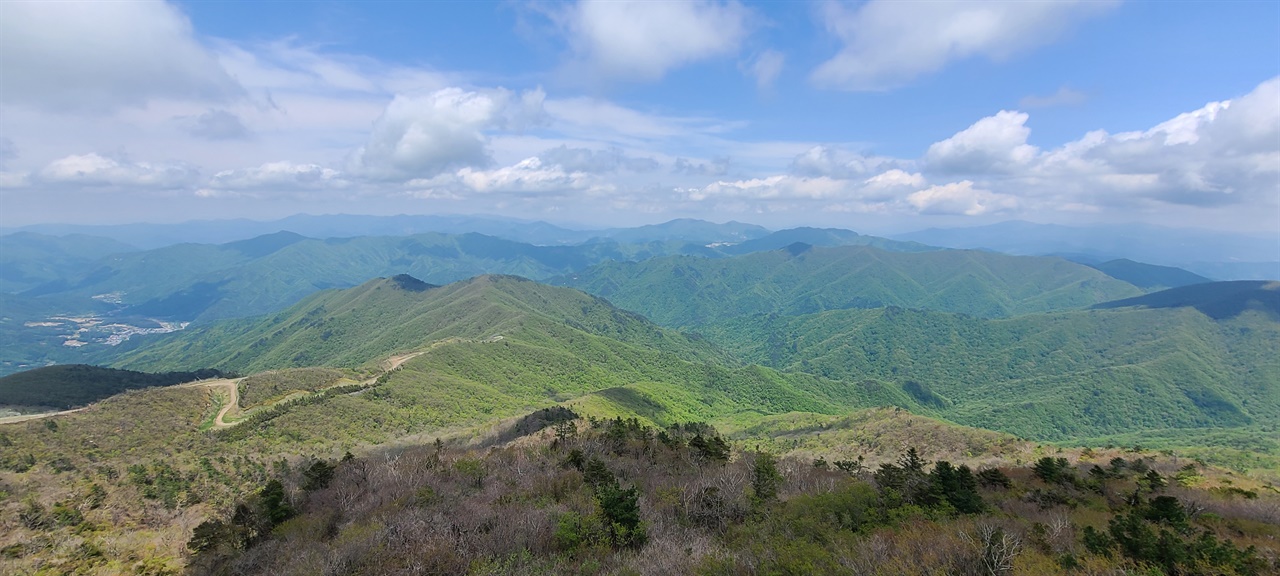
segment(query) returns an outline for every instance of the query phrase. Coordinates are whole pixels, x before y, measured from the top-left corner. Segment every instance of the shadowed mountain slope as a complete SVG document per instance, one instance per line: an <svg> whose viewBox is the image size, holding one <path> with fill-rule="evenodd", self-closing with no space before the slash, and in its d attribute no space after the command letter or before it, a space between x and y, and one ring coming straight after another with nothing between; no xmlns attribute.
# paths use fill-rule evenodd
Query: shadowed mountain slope
<svg viewBox="0 0 1280 576"><path fill-rule="evenodd" d="M1146 295L1098 304L1093 308L1102 309L1127 307L1164 308L1192 307L1215 319L1223 319L1240 315L1246 310L1260 310L1280 320L1280 281L1227 281L1192 285L1174 288Z"/></svg>

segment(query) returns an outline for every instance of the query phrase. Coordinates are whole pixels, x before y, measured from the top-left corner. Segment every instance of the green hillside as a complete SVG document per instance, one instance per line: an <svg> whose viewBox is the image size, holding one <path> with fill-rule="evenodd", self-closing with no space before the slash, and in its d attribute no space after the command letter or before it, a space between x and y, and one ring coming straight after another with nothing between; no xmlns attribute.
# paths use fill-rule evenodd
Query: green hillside
<svg viewBox="0 0 1280 576"><path fill-rule="evenodd" d="M1139 289L1093 269L1056 258L1018 257L975 251L940 250L914 253L892 252L865 246L818 248L796 243L786 249L715 260L686 257L656 258L641 262L607 262L550 282L573 287L607 298L617 306L640 313L660 324L675 327L694 327L738 316L762 313L797 315L837 309L896 306L957 312L983 317L998 317L1034 312L1085 307L1096 303L1141 294Z"/></svg>
<svg viewBox="0 0 1280 576"><path fill-rule="evenodd" d="M352 289L322 291L279 313L265 317L230 320L158 339L154 343L125 353L116 363L132 367L168 367L206 365L244 372L278 368L317 366L358 367L400 353L411 352L444 339L521 341L533 344L585 334L604 336L635 346L672 353L685 358L718 358L711 347L653 325L637 315L617 309L600 299L573 290L548 286L514 276L483 276L441 287L432 286L406 275L372 280Z"/></svg>
<svg viewBox="0 0 1280 576"><path fill-rule="evenodd" d="M901 384L919 402L954 422L1046 440L1065 439L1165 428L1211 428L1280 424L1280 324L1263 312L1251 311L1221 322L1190 308L1079 311L1027 315L1004 319L984 319L955 314L888 308L872 310L840 310L796 317L770 315L740 318L701 329L706 337L752 361L790 371L801 371L839 380L873 377Z"/></svg>

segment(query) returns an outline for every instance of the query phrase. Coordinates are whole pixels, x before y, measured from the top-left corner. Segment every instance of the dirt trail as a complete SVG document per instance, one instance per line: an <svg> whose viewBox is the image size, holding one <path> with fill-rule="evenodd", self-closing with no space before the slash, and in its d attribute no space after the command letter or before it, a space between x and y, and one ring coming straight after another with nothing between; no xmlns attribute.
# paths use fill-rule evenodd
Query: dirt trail
<svg viewBox="0 0 1280 576"><path fill-rule="evenodd" d="M15 423L57 416L79 412L86 408L79 408L70 410L53 412L12 416L0 418L0 425Z"/></svg>
<svg viewBox="0 0 1280 576"><path fill-rule="evenodd" d="M228 399L214 418L213 428L227 428L237 423L224 420L229 412L239 409L239 383L246 378L225 378L201 380L172 386L176 388L207 388L211 390L224 387ZM382 362L383 373L393 371L408 361L421 355L438 346L456 341L454 338L434 343L427 349L390 357ZM93 405L71 410L4 417L0 418L0 425L16 423L80 412ZM360 383L366 386L374 384L381 373Z"/></svg>

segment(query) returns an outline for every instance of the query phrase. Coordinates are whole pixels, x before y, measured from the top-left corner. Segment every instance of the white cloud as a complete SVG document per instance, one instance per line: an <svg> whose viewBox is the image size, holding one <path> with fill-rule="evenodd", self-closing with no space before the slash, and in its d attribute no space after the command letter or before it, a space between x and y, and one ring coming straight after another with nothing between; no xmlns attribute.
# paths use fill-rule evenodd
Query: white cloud
<svg viewBox="0 0 1280 576"><path fill-rule="evenodd" d="M33 175L40 183L56 185L68 185L102 187L124 187L170 189L186 187L196 181L198 170L183 164L161 164L146 162L131 162L127 160L110 158L94 153L82 155L72 155L51 162Z"/></svg>
<svg viewBox="0 0 1280 576"><path fill-rule="evenodd" d="M1028 114L1011 111L1002 111L993 116L981 119L966 129L945 140L935 143L928 148L925 159L930 170L946 173L978 174L985 173L1003 173L1015 171L1031 162L1038 152L1037 148L1026 143L1031 130L1025 126Z"/></svg>
<svg viewBox="0 0 1280 576"><path fill-rule="evenodd" d="M887 157L867 156L828 146L814 146L794 158L791 164L791 171L802 176L829 176L837 178L856 178L900 164L897 160Z"/></svg>
<svg viewBox="0 0 1280 576"><path fill-rule="evenodd" d="M518 96L507 90L468 91L458 88L447 88L422 96L397 96L375 123L366 145L355 153L352 171L371 178L388 179L407 179L415 177L428 177L453 168L483 166L491 162L485 130L501 129L517 130L543 121L543 91L528 91Z"/></svg>
<svg viewBox="0 0 1280 576"><path fill-rule="evenodd" d="M587 172L568 170L559 165L543 163L538 157L531 157L512 165L488 170L465 167L450 173L439 174L430 178L413 179L403 185L415 197L460 200L482 196L555 198L568 197L583 194L607 194L615 189L613 185Z"/></svg>
<svg viewBox="0 0 1280 576"><path fill-rule="evenodd" d="M230 191L280 190L289 191L346 188L351 184L340 172L314 164L297 164L284 161L267 163L255 168L221 171L213 175L205 185L207 189Z"/></svg>
<svg viewBox="0 0 1280 576"><path fill-rule="evenodd" d="M754 79L759 90L766 90L771 89L782 71L785 64L785 55L775 50L765 50L760 53L744 68L744 72L749 76Z"/></svg>
<svg viewBox="0 0 1280 576"><path fill-rule="evenodd" d="M1280 79L1271 79L1259 85L1250 93L1235 100L1210 103L1198 110L1181 114L1146 131L1110 135L1102 131L1091 132L1083 138L1042 155L1024 176L1042 194L1056 193L1093 205L1131 205L1154 201L1166 204L1209 207L1233 205L1254 206L1277 203L1276 191L1280 186L1280 106Z"/></svg>
<svg viewBox="0 0 1280 576"><path fill-rule="evenodd" d="M748 32L751 12L735 1L725 2L702 0L675 2L658 2L583 0L553 16L568 35L569 44L582 66L593 76L625 81L650 81L659 79L672 69L698 61L736 54Z"/></svg>
<svg viewBox="0 0 1280 576"><path fill-rule="evenodd" d="M157 99L226 101L243 95L243 89L198 41L186 16L171 4L155 1L117 2L42 2L5 1L0 22L0 70L4 70L3 102L56 111L109 112L124 107L142 107Z"/></svg>
<svg viewBox="0 0 1280 576"><path fill-rule="evenodd" d="M1010 210L1016 207L1018 202L1015 197L975 188L973 182L966 180L958 182L934 186L912 193L906 197L906 203L922 214L937 215L956 215L977 216Z"/></svg>
<svg viewBox="0 0 1280 576"><path fill-rule="evenodd" d="M886 0L872 0L853 7L846 3L829 2L822 12L825 26L845 44L836 56L820 65L813 73L812 80L820 87L856 91L878 91L899 87L922 75L937 71L952 61L980 55L995 59L1003 59L1054 40L1078 21L1105 11L1117 3L1109 0L1093 1L1016 2L996 1L940 2L924 4Z"/></svg>
<svg viewBox="0 0 1280 576"><path fill-rule="evenodd" d="M877 190L889 190L897 188L913 188L917 189L925 185L926 181L922 174L916 173L909 173L899 169L892 169L872 177L865 180L864 184L868 189Z"/></svg>
<svg viewBox="0 0 1280 576"><path fill-rule="evenodd" d="M774 176L734 181L718 181L698 189L688 190L689 199L697 201L709 199L744 198L758 200L781 200L834 198L843 194L850 189L847 182L826 177L809 178L785 175Z"/></svg>

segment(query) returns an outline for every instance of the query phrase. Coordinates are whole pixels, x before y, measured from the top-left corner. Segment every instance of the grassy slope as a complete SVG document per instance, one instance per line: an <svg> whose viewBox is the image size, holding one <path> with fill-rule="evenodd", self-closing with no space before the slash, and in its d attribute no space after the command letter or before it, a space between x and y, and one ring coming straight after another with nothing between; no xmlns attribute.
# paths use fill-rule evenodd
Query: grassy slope
<svg viewBox="0 0 1280 576"><path fill-rule="evenodd" d="M693 327L738 316L759 313L794 315L837 309L897 306L958 312L990 318L1033 312L1084 307L1100 302L1141 294L1137 288L1093 269L1055 258L1016 257L975 251L888 252L871 247L803 248L787 249L725 259L704 259L685 257L657 258L638 263L610 262L552 281L605 297L620 307L636 311L665 326Z"/></svg>

